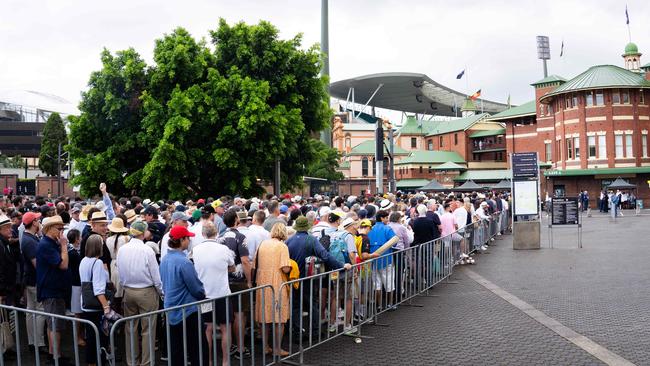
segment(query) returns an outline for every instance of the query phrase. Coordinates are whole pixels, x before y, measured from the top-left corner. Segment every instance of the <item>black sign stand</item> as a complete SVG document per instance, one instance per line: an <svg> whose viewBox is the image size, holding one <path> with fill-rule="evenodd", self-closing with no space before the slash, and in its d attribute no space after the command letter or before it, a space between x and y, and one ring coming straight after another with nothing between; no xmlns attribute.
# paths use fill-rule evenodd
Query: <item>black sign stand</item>
<svg viewBox="0 0 650 366"><path fill-rule="evenodd" d="M579 205L579 201L577 197L552 197L550 214L548 226L549 248L554 248L553 226L559 227L576 226L578 231L578 248L582 248L582 222L581 218L582 214Z"/></svg>

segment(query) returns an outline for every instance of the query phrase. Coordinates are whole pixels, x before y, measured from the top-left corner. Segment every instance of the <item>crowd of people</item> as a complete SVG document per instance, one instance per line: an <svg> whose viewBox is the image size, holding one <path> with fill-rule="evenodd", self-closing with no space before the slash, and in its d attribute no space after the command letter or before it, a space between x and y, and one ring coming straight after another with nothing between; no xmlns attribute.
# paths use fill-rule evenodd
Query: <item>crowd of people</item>
<svg viewBox="0 0 650 366"><path fill-rule="evenodd" d="M275 329L275 339L283 339L288 318L298 319L305 313L310 313L311 324L301 327L296 321L288 331L297 339L314 334L321 320L328 319L325 332L355 332L355 324L368 315L365 303L351 293L363 274L350 272L354 265L374 259L367 281L377 296L376 304L390 310L395 308L404 292L403 269L388 254L427 243L442 237L449 238L454 264L474 264L472 241L462 240L465 228L509 208L509 195L498 192L453 194L388 194L381 196L286 196L201 198L184 202L111 196L104 183L100 186L101 198L95 202L66 198L50 199L43 197L7 197L0 199L0 303L61 316L76 316L99 328L101 349L108 350L109 329L121 317L136 317L124 331L126 362L129 366L149 364L155 347L175 365L183 365L185 354L177 349L167 350L163 322L169 325L170 344L183 344L183 337L203 332L205 345L212 345L214 334L220 334L221 354L243 359L252 356L245 340L251 321L265 325L264 353L287 356L280 341L270 345L268 331ZM69 361L61 355L61 335L67 325L63 318L45 317L27 313L26 322L29 348L35 353L41 352L50 361L64 365ZM284 282L316 275L331 270L346 284L334 290L312 280L300 291L282 291ZM88 324L85 329L77 329L77 345L85 348L88 365L111 356L102 351L98 356L93 328ZM194 366L203 355L212 362L213 346L202 347L205 355L199 353L198 342L190 341L187 345L187 357ZM251 296L228 296L257 286L264 288ZM163 319L157 316L136 316L171 307ZM327 291L336 291L327 303L312 299L328 295ZM215 299L200 306L178 307L205 299ZM489 243L480 243L479 250L486 250Z"/></svg>

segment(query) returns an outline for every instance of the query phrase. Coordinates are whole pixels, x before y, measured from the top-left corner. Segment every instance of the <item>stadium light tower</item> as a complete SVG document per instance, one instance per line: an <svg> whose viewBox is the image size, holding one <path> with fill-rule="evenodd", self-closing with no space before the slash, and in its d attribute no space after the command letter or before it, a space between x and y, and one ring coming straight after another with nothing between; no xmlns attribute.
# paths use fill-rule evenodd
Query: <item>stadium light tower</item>
<svg viewBox="0 0 650 366"><path fill-rule="evenodd" d="M548 36L537 36L537 51L538 59L541 59L543 61L543 65L544 79L548 76L547 64L547 60L551 60L550 51L550 45Z"/></svg>

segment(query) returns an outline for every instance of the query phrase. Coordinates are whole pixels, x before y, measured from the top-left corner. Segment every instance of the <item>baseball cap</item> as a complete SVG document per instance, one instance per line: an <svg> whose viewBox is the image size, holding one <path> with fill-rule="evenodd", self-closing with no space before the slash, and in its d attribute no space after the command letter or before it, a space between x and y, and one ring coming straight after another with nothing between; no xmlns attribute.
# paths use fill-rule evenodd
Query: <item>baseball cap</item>
<svg viewBox="0 0 650 366"><path fill-rule="evenodd" d="M372 224L370 220L368 219L364 219L360 221L360 227L372 227Z"/></svg>
<svg viewBox="0 0 650 366"><path fill-rule="evenodd" d="M169 233L171 238L176 239L180 239L186 237L193 237L196 235L195 234L191 232L184 227L184 226L177 225L173 227L172 228Z"/></svg>
<svg viewBox="0 0 650 366"><path fill-rule="evenodd" d="M191 218L184 213L184 212L177 211L173 213L171 217L172 222L178 220L188 221Z"/></svg>
<svg viewBox="0 0 650 366"><path fill-rule="evenodd" d="M285 213L288 211L288 207L287 205L284 205L280 206L280 213L284 214Z"/></svg>
<svg viewBox="0 0 650 366"><path fill-rule="evenodd" d="M42 213L28 212L24 214L22 218L22 222L24 225L28 225L30 224L35 220L40 218Z"/></svg>

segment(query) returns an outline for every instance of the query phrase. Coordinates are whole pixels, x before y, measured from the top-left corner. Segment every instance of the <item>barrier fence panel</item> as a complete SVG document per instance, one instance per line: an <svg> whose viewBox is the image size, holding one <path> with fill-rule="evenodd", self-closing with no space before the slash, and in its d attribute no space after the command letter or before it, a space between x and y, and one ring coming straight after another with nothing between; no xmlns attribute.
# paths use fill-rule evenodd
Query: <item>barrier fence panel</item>
<svg viewBox="0 0 650 366"><path fill-rule="evenodd" d="M0 323L7 321L9 317L13 318L15 326L11 332L0 335L3 339L3 346L14 345L9 349L15 351L15 360L7 360L4 353L0 352L0 366L11 365L34 365L39 366L53 363L55 365L63 364L84 365L88 363L95 363L99 365L104 365L107 358L108 348L102 346L101 339L107 339L108 335L93 322L86 319L52 314L40 311L26 309L0 304ZM52 344L49 350L50 354L59 356L49 360L48 354L41 354L38 347L28 348L27 323L33 328L28 331L37 339L39 334L44 334L44 345ZM87 343L85 353L81 353L78 343L81 333L85 334ZM47 323L48 331L43 332L38 326L40 322L32 320L41 316ZM49 329L53 329L51 338L48 333ZM95 347L90 346L94 343Z"/></svg>
<svg viewBox="0 0 650 366"><path fill-rule="evenodd" d="M274 363L274 356L268 351L276 341L276 320L268 313L274 314L276 309L275 292L271 285L265 285L233 293L224 297L205 300L122 318L113 325L110 334L110 346L114 354L123 355L126 360L125 364L169 364L215 365L219 364L232 365L269 365ZM114 356L111 361L112 366L120 364ZM156 353L156 340L160 349L164 351Z"/></svg>

